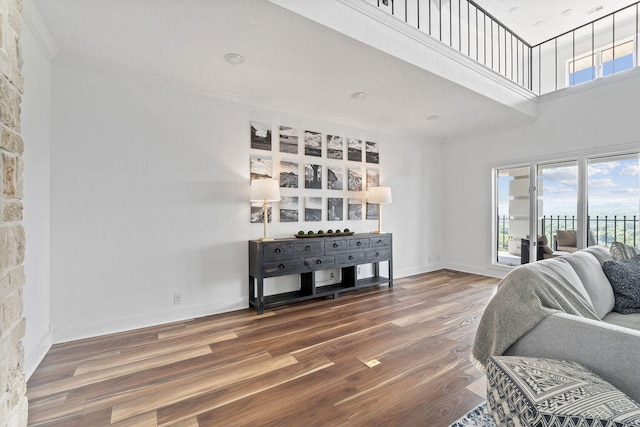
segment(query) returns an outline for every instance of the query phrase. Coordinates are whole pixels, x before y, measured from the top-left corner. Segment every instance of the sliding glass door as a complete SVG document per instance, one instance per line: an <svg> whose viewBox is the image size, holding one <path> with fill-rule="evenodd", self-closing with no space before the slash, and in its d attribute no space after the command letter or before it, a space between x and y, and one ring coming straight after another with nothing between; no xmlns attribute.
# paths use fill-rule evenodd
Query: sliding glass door
<svg viewBox="0 0 640 427"><path fill-rule="evenodd" d="M553 162L537 163L494 169L494 188L495 202L493 263L503 265L514 266L547 258L561 256L587 246L599 245L607 246L616 241L639 247L640 243L640 152L619 155L583 157L576 159Z"/></svg>
<svg viewBox="0 0 640 427"><path fill-rule="evenodd" d="M538 238L537 259L549 258L553 251L557 250L559 238L561 243L571 243L573 239L577 244L578 214L578 161L568 161L537 165L537 176L538 216L537 229Z"/></svg>

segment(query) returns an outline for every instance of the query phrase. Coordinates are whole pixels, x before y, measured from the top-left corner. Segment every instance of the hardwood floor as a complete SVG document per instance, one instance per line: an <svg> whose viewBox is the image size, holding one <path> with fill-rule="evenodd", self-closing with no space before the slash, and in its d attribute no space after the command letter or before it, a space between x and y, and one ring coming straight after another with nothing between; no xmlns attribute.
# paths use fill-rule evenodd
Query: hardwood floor
<svg viewBox="0 0 640 427"><path fill-rule="evenodd" d="M495 292L497 279L446 270L394 280L394 288L379 287L344 295L337 299L316 300L266 311L261 317L250 309L53 346L28 382L29 424L53 426L214 426L398 425L447 426L484 400L484 379L468 359L474 333L483 310Z"/></svg>

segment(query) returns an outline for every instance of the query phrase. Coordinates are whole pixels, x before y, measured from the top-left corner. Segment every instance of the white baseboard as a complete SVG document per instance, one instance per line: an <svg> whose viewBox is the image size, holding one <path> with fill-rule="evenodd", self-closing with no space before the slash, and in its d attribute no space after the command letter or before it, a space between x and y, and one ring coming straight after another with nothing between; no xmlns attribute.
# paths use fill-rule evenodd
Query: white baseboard
<svg viewBox="0 0 640 427"><path fill-rule="evenodd" d="M169 312L156 313L141 316L96 323L70 326L58 328L54 326L53 335L53 343L60 343L99 336L175 322L238 310L249 307L246 299L237 300L226 304L210 304L198 306L187 307Z"/></svg>
<svg viewBox="0 0 640 427"><path fill-rule="evenodd" d="M29 379L35 370L42 361L51 347L53 343L53 331L50 325L48 332L43 335L38 344L35 350L25 355L25 376L27 380Z"/></svg>
<svg viewBox="0 0 640 427"><path fill-rule="evenodd" d="M436 271L444 268L442 263L435 263L427 265L416 267L400 269L394 269L394 279L416 275Z"/></svg>
<svg viewBox="0 0 640 427"><path fill-rule="evenodd" d="M472 265L461 264L457 263L447 263L443 268L467 273L487 276L496 278L500 279L504 277L511 269L511 268L502 267L498 266L493 267L480 267Z"/></svg>

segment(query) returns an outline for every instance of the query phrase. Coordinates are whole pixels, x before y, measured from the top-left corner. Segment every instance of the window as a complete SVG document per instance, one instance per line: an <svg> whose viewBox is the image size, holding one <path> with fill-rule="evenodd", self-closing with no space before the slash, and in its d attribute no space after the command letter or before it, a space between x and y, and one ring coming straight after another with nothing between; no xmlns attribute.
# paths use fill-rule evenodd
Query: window
<svg viewBox="0 0 640 427"><path fill-rule="evenodd" d="M619 155L586 157L563 161L538 163L494 169L495 208L494 225L494 263L512 266L560 255L555 243L560 236L574 235L569 249L564 249L564 253L593 245L607 246L616 241L640 247L640 152ZM530 235L537 235L535 243L530 241Z"/></svg>
<svg viewBox="0 0 640 427"><path fill-rule="evenodd" d="M568 76L569 86L572 86L625 70L633 68L634 64L634 40L628 41L579 58L568 62Z"/></svg>

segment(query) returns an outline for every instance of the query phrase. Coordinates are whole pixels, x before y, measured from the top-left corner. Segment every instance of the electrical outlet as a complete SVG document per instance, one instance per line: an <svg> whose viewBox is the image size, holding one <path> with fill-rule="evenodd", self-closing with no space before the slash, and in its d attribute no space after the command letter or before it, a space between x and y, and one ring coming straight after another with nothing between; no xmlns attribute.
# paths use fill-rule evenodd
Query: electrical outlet
<svg viewBox="0 0 640 427"><path fill-rule="evenodd" d="M330 273L330 278L333 280L335 280L335 273L333 272Z"/></svg>
<svg viewBox="0 0 640 427"><path fill-rule="evenodd" d="M173 301L174 305L178 305L182 303L182 297L180 293L177 293L173 294Z"/></svg>
<svg viewBox="0 0 640 427"><path fill-rule="evenodd" d="M357 274L359 277L362 273L362 267L363 266L359 265L357 267Z"/></svg>

